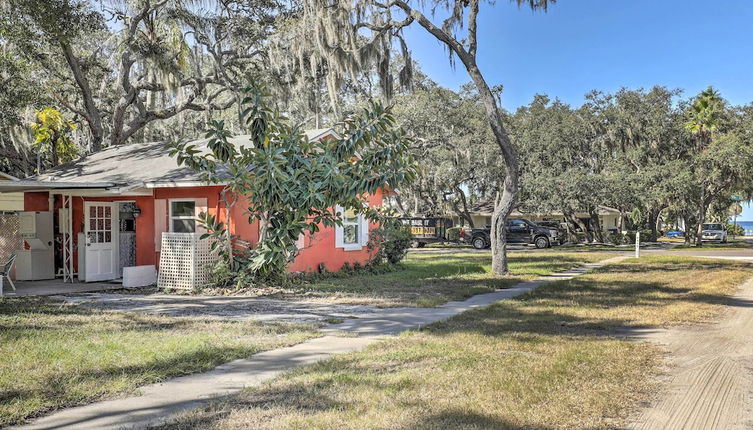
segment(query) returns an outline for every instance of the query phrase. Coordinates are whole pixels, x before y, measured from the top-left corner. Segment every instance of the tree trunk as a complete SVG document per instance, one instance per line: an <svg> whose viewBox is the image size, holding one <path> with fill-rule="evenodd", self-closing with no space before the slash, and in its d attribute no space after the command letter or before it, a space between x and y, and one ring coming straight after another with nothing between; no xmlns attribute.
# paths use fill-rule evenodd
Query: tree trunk
<svg viewBox="0 0 753 430"><path fill-rule="evenodd" d="M63 53L70 68L75 81L80 90L85 110L84 112L80 112L86 120L92 136L91 152L95 152L101 150L102 144L104 137L104 131L102 123L101 113L94 103L94 97L88 81L82 69L78 59L74 54L70 45L64 42L61 45Z"/></svg>
<svg viewBox="0 0 753 430"><path fill-rule="evenodd" d="M688 247L691 243L691 229L689 228L690 222L690 218L688 215L687 211L682 211L681 213L681 217L683 221L684 239L684 245Z"/></svg>
<svg viewBox="0 0 753 430"><path fill-rule="evenodd" d="M581 229L584 234L585 242L589 243L593 242L593 238L586 224L576 216L574 213L566 212L565 217L570 220L570 222L576 226Z"/></svg>
<svg viewBox="0 0 753 430"><path fill-rule="evenodd" d="M696 227L695 229L696 233L696 246L702 247L702 226L705 221L706 213L706 208L707 208L705 196L705 190L704 190L701 197L699 207L699 212Z"/></svg>
<svg viewBox="0 0 753 430"><path fill-rule="evenodd" d="M501 152L503 162L506 170L501 192L495 200L495 207L492 219L491 244L492 252L492 273L496 275L504 275L508 273L508 268L506 254L506 242L505 221L513 209L518 191L519 164L517 152L510 139L505 128L494 96L476 62L477 44L476 24L479 6L479 0L473 0L469 2L468 29L468 50L448 32L436 26L419 11L411 8L408 4L402 1L395 1L395 6L400 7L427 31L441 42L461 60L478 92L485 108L486 116Z"/></svg>
<svg viewBox="0 0 753 430"><path fill-rule="evenodd" d="M59 137L57 132L53 132L51 138L50 143L50 147L52 159L52 167L56 167L59 163L58 148L58 141Z"/></svg>
<svg viewBox="0 0 753 430"><path fill-rule="evenodd" d="M604 236L602 231L602 227L600 221L598 217L598 213L594 211L590 211L590 220L593 227L593 233L595 234L596 238L600 243L604 243Z"/></svg>
<svg viewBox="0 0 753 430"><path fill-rule="evenodd" d="M464 192L459 186L455 186L454 189L455 193L459 195L461 202L462 208L455 203L453 205L457 214L458 214L460 219L464 219L467 221L470 228L475 228L474 223L469 211L466 197Z"/></svg>
<svg viewBox="0 0 753 430"><path fill-rule="evenodd" d="M505 176L501 194L495 202L495 208L492 219L491 243L492 253L492 273L496 275L504 275L508 273L508 267L506 255L506 236L505 223L506 219L512 211L518 192L518 182L519 172L518 155L502 123L500 114L494 96L474 60L467 58L463 61L475 85L484 104L487 117L502 155L502 160L505 166Z"/></svg>
<svg viewBox="0 0 753 430"><path fill-rule="evenodd" d="M649 217L648 222L652 233L650 240L653 242L657 240L657 225L658 221L659 211L655 209L650 209L648 217Z"/></svg>

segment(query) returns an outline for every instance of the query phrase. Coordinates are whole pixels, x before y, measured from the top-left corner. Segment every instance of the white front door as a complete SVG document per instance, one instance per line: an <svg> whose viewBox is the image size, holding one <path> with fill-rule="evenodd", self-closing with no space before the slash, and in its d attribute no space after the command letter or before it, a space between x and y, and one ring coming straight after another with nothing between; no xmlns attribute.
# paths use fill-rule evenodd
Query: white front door
<svg viewBox="0 0 753 430"><path fill-rule="evenodd" d="M119 243L118 234L119 216L117 203L103 202L84 202L86 251L85 256L85 276L86 282L109 280L118 278L119 266Z"/></svg>

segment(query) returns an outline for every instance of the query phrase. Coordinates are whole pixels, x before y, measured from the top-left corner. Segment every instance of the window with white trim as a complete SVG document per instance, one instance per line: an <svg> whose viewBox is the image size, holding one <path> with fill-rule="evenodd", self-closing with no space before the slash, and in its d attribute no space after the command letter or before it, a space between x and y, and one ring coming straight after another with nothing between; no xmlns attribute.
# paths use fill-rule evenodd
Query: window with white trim
<svg viewBox="0 0 753 430"><path fill-rule="evenodd" d="M339 206L335 209L342 214L342 225L336 227L336 247L348 250L359 250L366 246L368 239L368 230L369 228L368 221L362 214L358 214L354 209L345 209Z"/></svg>
<svg viewBox="0 0 753 430"><path fill-rule="evenodd" d="M171 232L182 233L192 233L196 232L196 202L192 199L188 199L184 200L170 200L169 213L169 227Z"/></svg>

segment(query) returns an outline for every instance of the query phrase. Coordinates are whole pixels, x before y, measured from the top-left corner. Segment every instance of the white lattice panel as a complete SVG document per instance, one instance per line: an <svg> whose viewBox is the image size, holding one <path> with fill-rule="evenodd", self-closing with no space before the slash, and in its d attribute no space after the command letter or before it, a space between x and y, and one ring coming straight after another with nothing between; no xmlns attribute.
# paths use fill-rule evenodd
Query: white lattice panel
<svg viewBox="0 0 753 430"><path fill-rule="evenodd" d="M162 233L158 281L158 288L192 289L204 286L209 282L209 271L207 266L217 261L217 256L211 252L211 244L210 239L200 239L202 233Z"/></svg>
<svg viewBox="0 0 753 430"><path fill-rule="evenodd" d="M19 218L17 214L13 213L0 213L0 265L4 264L7 260L11 253L13 253L22 248L23 243L19 231Z"/></svg>

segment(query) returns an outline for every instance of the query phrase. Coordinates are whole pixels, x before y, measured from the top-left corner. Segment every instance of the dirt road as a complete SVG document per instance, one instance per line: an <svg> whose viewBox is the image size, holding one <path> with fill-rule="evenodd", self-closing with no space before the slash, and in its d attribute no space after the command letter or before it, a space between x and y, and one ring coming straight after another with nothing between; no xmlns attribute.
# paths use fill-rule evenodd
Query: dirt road
<svg viewBox="0 0 753 430"><path fill-rule="evenodd" d="M695 328L661 330L639 335L639 339L659 342L666 346L670 354L670 365L662 381L663 388L655 402L638 413L629 428L642 430L697 429L736 429L751 428L753 423L751 395L753 375L753 278L745 283L731 301L720 322Z"/></svg>

